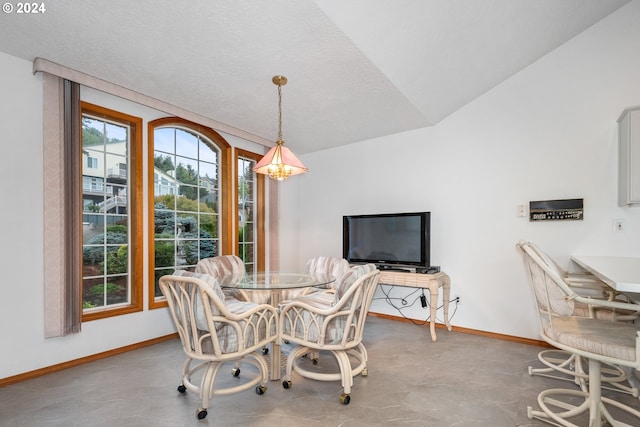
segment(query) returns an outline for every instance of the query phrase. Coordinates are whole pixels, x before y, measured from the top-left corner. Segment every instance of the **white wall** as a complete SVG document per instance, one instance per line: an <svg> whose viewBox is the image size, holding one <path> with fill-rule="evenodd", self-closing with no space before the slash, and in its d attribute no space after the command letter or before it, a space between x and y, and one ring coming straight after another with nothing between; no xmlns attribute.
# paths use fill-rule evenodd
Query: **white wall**
<svg viewBox="0 0 640 427"><path fill-rule="evenodd" d="M282 184L283 227L288 239L281 238L282 268L300 268L309 257L320 255L342 256L341 215L428 210L432 212L431 261L452 277L452 293L463 300L451 322L456 326L537 339L535 313L520 258L514 246L521 239L534 241L568 268L572 253L640 255L640 211L636 208L617 208L617 119L624 108L640 102L640 2L632 2L433 127L422 129L301 156L311 173ZM533 222L517 217L517 206L533 200L584 198L584 221ZM400 315L382 300L374 300L372 311ZM415 319L425 319L427 311L418 305L404 313ZM613 234L612 221L617 217L626 221L624 234ZM409 294L410 288L400 288L393 292L398 296Z"/></svg>
<svg viewBox="0 0 640 427"><path fill-rule="evenodd" d="M0 379L166 335L175 332L166 309L147 310L147 281L143 282L145 310L141 312L83 323L81 333L61 338L43 339L43 213L42 80L40 75L32 75L32 63L0 52L0 68L2 76L0 80L0 132L5 160L0 170L3 234L3 249L0 258L0 271L4 272L0 285L3 294L0 300L0 341L3 349L0 367ZM143 118L143 163L147 160L146 134L148 121L169 115L84 87L81 92L82 100ZM264 152L264 147L230 136L229 143L256 152ZM143 195L147 197L147 179L145 175ZM144 256L144 271L147 271L147 252ZM147 241L147 231L145 226L143 241Z"/></svg>

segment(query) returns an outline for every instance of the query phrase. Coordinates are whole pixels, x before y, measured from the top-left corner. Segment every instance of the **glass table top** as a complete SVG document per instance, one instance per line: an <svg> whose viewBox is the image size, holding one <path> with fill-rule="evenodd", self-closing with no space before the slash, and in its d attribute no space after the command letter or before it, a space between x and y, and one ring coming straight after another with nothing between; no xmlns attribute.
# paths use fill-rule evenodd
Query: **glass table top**
<svg viewBox="0 0 640 427"><path fill-rule="evenodd" d="M335 281L335 277L324 274L312 274L284 272L263 272L259 273L247 273L242 281L235 284L231 284L223 287L246 289L262 289L266 290L283 289L289 289L321 286L326 285Z"/></svg>

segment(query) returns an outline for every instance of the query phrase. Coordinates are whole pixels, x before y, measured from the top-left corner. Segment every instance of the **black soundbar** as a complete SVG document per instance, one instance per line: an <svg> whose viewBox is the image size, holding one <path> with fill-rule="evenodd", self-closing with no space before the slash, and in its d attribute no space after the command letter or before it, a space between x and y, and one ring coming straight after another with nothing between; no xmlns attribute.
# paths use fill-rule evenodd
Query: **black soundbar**
<svg viewBox="0 0 640 427"><path fill-rule="evenodd" d="M410 268L389 267L387 266L378 266L378 269L382 271L388 271L407 272L412 272L414 271Z"/></svg>
<svg viewBox="0 0 640 427"><path fill-rule="evenodd" d="M405 272L414 273L414 268L409 268L396 267L385 265L378 265L378 269L382 271L390 271ZM440 266L432 266L428 267L416 267L415 269L415 273L426 274L434 274L440 272Z"/></svg>
<svg viewBox="0 0 640 427"><path fill-rule="evenodd" d="M440 272L440 266L432 266L428 267L422 267L416 268L416 273L429 274L434 274Z"/></svg>

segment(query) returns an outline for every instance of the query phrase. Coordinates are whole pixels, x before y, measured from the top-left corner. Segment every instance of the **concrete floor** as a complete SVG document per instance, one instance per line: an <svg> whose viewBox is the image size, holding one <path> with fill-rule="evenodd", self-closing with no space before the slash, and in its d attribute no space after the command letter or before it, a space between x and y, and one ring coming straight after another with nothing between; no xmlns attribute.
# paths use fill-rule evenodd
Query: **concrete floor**
<svg viewBox="0 0 640 427"><path fill-rule="evenodd" d="M355 378L349 406L338 402L342 390L339 382L319 382L294 375L292 388L285 391L278 380L270 382L265 395L259 396L252 389L238 394L214 397L205 420L196 419L196 408L201 404L194 393L179 394L176 390L184 357L177 339L16 384L0 388L0 426L123 426L309 426L492 426L541 426L547 424L527 418L527 405L536 406L537 394L545 388L573 387L572 383L528 375L527 366L536 365L539 347L438 329L438 342L430 342L428 327L369 316L365 329L365 344L369 353L368 376ZM617 399L640 409L640 400L614 392ZM331 365L331 357L323 356L320 364ZM222 381L238 380L222 374Z"/></svg>

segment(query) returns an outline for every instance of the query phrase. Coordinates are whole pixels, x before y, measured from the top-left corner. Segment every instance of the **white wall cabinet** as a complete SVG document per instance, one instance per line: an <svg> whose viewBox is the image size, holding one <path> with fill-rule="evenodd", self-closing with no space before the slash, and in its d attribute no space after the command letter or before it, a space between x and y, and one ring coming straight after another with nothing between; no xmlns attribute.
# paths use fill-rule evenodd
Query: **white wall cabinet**
<svg viewBox="0 0 640 427"><path fill-rule="evenodd" d="M619 149L618 153L619 161L618 205L622 206L635 205L640 204L640 106L630 107L625 109L618 120L619 134Z"/></svg>

